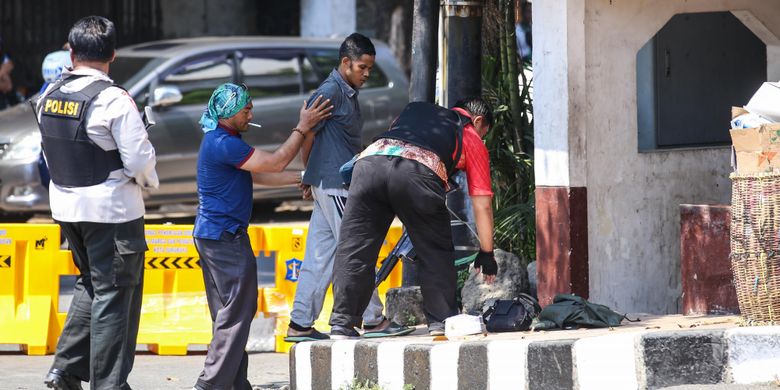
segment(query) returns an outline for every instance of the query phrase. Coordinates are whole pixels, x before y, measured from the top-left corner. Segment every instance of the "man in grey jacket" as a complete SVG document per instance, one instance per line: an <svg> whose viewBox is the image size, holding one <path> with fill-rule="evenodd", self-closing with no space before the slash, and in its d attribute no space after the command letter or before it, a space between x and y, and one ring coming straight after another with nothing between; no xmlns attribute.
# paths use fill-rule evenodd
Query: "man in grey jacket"
<svg viewBox="0 0 780 390"><path fill-rule="evenodd" d="M363 120L361 115L357 91L368 79L375 60L375 48L370 39L358 33L353 33L343 41L339 51L339 64L311 97L320 96L329 98L334 108L331 117L319 123L306 138L300 154L307 169L303 178L304 197L310 194L314 200L314 208L309 225L303 262L298 279L296 293L287 335L285 341L294 342L327 339L326 335L313 328L314 321L320 316L326 292L332 280L334 259L342 217L347 199L347 193L338 169L362 149L361 140ZM405 334L413 330L390 322L383 315L383 306L375 291L363 316L364 335L378 337Z"/></svg>
<svg viewBox="0 0 780 390"><path fill-rule="evenodd" d="M50 202L52 215L67 239L79 272L66 322L58 343L52 367L45 380L47 387L58 389L81 389L81 381L89 381L92 389L131 389L126 380L133 366L140 314L145 250L143 188L157 188L159 182L155 169L155 152L133 99L108 77L109 65L115 57L116 38L114 24L104 17L90 16L77 21L68 34L73 68L65 70L60 81L49 86L38 101L38 115L46 159L51 171Z"/></svg>

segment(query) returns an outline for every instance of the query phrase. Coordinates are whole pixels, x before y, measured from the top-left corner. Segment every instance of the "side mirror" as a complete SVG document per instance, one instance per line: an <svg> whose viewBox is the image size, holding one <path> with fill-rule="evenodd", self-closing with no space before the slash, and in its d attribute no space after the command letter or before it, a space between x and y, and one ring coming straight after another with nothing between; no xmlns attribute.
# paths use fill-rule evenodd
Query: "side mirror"
<svg viewBox="0 0 780 390"><path fill-rule="evenodd" d="M153 107L168 106L181 102L183 98L182 94L178 87L167 85L162 85L164 86L159 86L154 89L152 95L152 101L150 105Z"/></svg>
<svg viewBox="0 0 780 390"><path fill-rule="evenodd" d="M154 117L153 111L151 106L145 106L143 112L142 119L146 129L148 129L156 124L156 121Z"/></svg>

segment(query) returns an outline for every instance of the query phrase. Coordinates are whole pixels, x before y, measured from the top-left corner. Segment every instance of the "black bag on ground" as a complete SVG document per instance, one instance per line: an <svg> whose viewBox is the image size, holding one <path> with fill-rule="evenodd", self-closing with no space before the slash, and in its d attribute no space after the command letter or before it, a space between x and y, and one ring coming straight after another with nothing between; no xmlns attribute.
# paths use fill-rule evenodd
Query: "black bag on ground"
<svg viewBox="0 0 780 390"><path fill-rule="evenodd" d="M529 329L533 320L539 312L540 308L536 300L532 297L526 294L522 294L511 300L497 300L484 312L482 316L488 332L501 332L524 331Z"/></svg>

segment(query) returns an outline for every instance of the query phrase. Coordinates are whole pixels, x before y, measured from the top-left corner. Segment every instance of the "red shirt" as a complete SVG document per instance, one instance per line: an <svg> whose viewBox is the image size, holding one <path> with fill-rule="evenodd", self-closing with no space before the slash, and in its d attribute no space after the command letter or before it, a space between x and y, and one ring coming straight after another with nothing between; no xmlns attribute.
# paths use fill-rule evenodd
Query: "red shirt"
<svg viewBox="0 0 780 390"><path fill-rule="evenodd" d="M469 123L464 127L463 138L463 147L459 161L455 168L466 172L469 191L470 196L493 196L488 151L473 125ZM370 145L361 153L360 158L372 155L385 155L398 156L419 162L432 170L444 183L446 188L448 179L446 167L437 154L430 150L400 140L389 138L381 138ZM454 109L460 113L470 118L468 112L458 108ZM452 159L456 159L455 151Z"/></svg>
<svg viewBox="0 0 780 390"><path fill-rule="evenodd" d="M466 171L469 191L470 196L493 195L491 181L490 164L488 151L484 143L471 122L465 126L463 136L463 148L460 159L455 168ZM460 108L454 108L454 110L467 117L471 117L467 111Z"/></svg>

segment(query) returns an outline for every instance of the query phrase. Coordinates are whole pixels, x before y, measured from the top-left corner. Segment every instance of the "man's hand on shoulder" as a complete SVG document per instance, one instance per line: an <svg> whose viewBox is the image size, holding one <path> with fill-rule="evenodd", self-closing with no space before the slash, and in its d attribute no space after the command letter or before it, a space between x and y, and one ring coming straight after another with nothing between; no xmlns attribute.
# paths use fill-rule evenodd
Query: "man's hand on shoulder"
<svg viewBox="0 0 780 390"><path fill-rule="evenodd" d="M299 121L296 127L301 130L304 135L312 129L322 120L326 119L332 115L331 111L334 107L330 103L330 99L326 99L320 94L307 109L307 103L305 100L302 107L301 106Z"/></svg>

